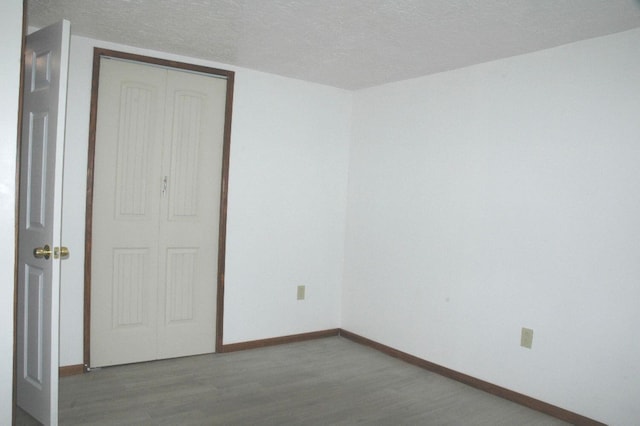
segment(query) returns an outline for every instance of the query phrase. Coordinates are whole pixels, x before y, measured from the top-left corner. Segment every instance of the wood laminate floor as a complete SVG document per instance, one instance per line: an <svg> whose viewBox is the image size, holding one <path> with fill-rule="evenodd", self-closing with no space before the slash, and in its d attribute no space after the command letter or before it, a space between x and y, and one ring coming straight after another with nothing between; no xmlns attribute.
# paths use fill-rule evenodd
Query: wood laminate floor
<svg viewBox="0 0 640 426"><path fill-rule="evenodd" d="M224 354L215 354L105 368L86 374L60 379L60 425L350 425L354 424L391 425L565 425L561 421L411 365L340 337L333 337L304 342ZM25 417L21 417L22 424L29 424Z"/></svg>

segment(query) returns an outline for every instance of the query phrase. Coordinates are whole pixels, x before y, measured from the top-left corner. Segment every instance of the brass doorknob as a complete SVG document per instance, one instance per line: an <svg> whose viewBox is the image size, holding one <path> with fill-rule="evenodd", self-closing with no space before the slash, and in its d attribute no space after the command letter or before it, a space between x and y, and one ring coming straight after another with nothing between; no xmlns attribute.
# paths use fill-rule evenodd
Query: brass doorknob
<svg viewBox="0 0 640 426"><path fill-rule="evenodd" d="M48 260L51 254L53 253L49 245L45 245L44 247L39 247L34 249L33 253L35 258L43 258Z"/></svg>
<svg viewBox="0 0 640 426"><path fill-rule="evenodd" d="M50 258L51 254L53 254L55 259L62 258L68 258L70 253L68 248L63 246L61 247L55 247L52 251L49 245L45 245L44 247L39 247L33 250L34 257L39 258L43 258L47 260Z"/></svg>
<svg viewBox="0 0 640 426"><path fill-rule="evenodd" d="M69 257L69 250L67 247L61 246L63 247L55 247L54 250L54 258L65 258Z"/></svg>

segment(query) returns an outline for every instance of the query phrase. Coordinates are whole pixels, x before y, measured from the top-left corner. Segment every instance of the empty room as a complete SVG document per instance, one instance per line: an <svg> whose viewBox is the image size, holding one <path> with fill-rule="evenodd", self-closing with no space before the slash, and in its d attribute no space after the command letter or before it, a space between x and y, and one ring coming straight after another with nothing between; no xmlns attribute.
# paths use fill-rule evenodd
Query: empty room
<svg viewBox="0 0 640 426"><path fill-rule="evenodd" d="M165 0L10 0L0 5L5 63L2 67L2 167L0 171L1 240L16 243L1 263L0 424L129 424L593 424L632 425L640 423L640 342L634 327L640 323L640 57L640 0L452 0Z"/></svg>

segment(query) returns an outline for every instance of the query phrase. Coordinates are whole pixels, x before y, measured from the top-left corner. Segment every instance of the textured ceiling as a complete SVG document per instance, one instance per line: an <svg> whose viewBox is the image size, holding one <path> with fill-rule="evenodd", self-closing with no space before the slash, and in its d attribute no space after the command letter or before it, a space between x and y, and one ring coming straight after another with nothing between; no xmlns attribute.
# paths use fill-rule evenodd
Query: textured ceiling
<svg viewBox="0 0 640 426"><path fill-rule="evenodd" d="M357 89L429 74L640 27L640 0L27 0L28 25L40 27L64 18L71 20L73 34L184 55L278 74L348 89Z"/></svg>

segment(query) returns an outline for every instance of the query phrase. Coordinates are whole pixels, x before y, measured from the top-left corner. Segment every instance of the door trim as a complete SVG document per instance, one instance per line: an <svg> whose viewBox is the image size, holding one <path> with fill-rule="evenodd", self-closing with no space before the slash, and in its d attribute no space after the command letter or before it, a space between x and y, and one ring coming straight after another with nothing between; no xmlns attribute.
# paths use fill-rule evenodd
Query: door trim
<svg viewBox="0 0 640 426"><path fill-rule="evenodd" d="M26 1L23 2L22 21L22 39L20 51L19 82L19 91L17 121L16 159L14 203L14 257L13 283L14 287L13 314L13 355L12 378L12 424L15 424L15 419L17 411L17 352L18 310L18 294L19 290L18 273L19 264L18 257L19 217L20 212L19 205L19 197L21 161L20 156L22 145L22 119L24 99L24 86L25 82L24 69L24 60L26 45L26 40L28 24L27 24Z"/></svg>
<svg viewBox="0 0 640 426"><path fill-rule="evenodd" d="M231 71L157 58L100 48L94 48L91 95L87 174L85 238L84 283L84 313L83 354L84 371L88 371L90 362L91 281L92 229L93 195L97 112L100 65L101 57L107 57L131 61L168 68L205 74L226 78L227 82L224 127L220 200L218 251L217 294L216 299L215 352L223 352L224 291L227 210L229 163L232 110L235 72Z"/></svg>

